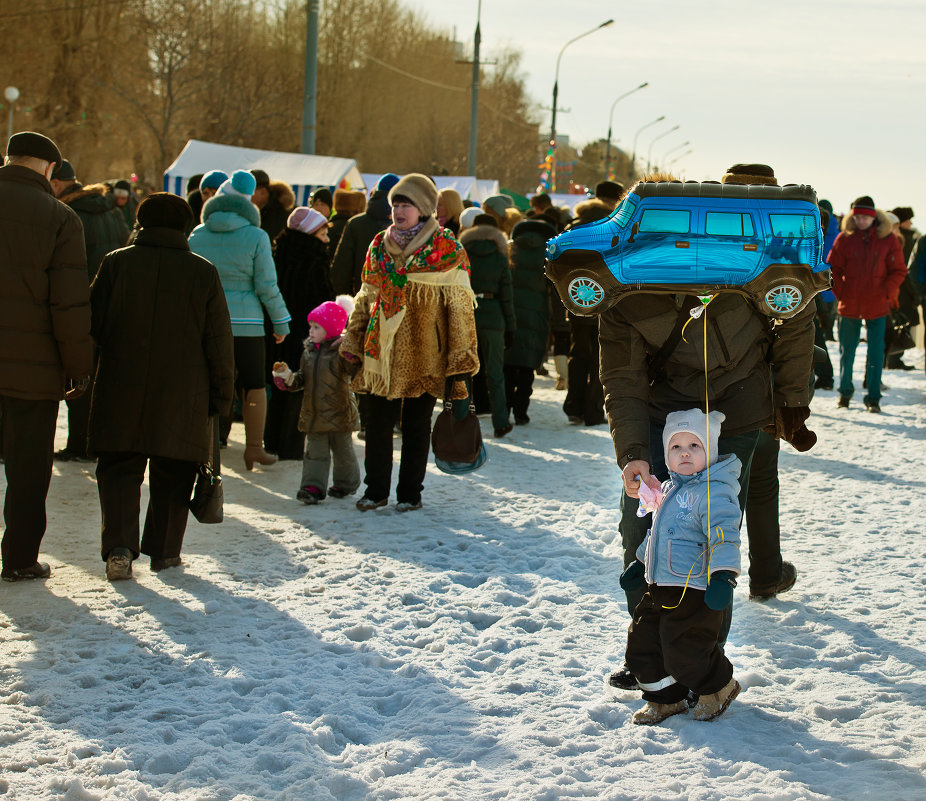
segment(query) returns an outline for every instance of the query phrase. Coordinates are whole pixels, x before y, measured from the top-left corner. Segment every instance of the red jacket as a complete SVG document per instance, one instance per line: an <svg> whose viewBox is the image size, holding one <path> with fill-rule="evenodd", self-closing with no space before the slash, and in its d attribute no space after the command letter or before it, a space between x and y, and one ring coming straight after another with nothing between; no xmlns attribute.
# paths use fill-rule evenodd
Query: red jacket
<svg viewBox="0 0 926 801"><path fill-rule="evenodd" d="M843 230L836 238L828 259L832 272L833 290L838 300L838 312L840 316L859 319L874 319L885 316L896 303L898 291L907 274L901 242L891 231L891 221L879 210L875 223L865 231L857 231L852 214L844 216Z"/></svg>

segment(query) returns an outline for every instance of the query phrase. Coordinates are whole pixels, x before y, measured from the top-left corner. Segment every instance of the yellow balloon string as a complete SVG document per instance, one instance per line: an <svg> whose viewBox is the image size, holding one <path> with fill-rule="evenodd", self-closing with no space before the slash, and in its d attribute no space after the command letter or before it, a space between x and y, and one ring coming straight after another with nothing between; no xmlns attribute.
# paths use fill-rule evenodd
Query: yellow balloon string
<svg viewBox="0 0 926 801"><path fill-rule="evenodd" d="M716 296L712 296L706 302L702 300L702 307L703 311L701 315L704 319L703 338L703 360L705 380L705 396L706 436L708 441L704 443L705 447L707 467L707 523L708 533L711 529L710 492L710 452L709 409L708 378L707 343L707 308ZM687 590L691 574L698 560L705 554L703 549L688 572L682 594L676 606L662 606L666 609L674 609L680 606ZM710 568L712 553L715 546L710 546L706 549L708 558L707 573L710 580ZM688 343L684 336L686 327L697 317L692 314L686 322L682 329L682 340ZM721 543L723 540L722 529L718 528Z"/></svg>

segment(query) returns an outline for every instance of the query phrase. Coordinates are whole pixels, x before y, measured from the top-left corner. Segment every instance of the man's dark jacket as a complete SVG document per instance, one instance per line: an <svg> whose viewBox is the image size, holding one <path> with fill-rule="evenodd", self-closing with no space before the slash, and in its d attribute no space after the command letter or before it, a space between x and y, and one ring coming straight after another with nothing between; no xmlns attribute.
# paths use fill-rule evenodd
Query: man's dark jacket
<svg viewBox="0 0 926 801"><path fill-rule="evenodd" d="M331 283L336 294L347 294L354 296L360 290L362 269L368 249L376 235L387 228L391 222L391 211L388 199L388 192L384 190L375 190L372 195L364 212L351 218L345 227L337 248L331 268Z"/></svg>
<svg viewBox="0 0 926 801"><path fill-rule="evenodd" d="M75 211L83 224L86 254L87 272L91 283L105 255L125 245L130 233L121 210L115 206L112 196L106 194L106 187L102 184L89 185L85 187L76 182L61 194L59 199Z"/></svg>
<svg viewBox="0 0 926 801"><path fill-rule="evenodd" d="M55 198L45 177L21 165L0 166L0 394L16 398L58 400L62 399L66 378L78 380L92 373L92 343L90 337L90 314L83 234L78 216Z"/></svg>
<svg viewBox="0 0 926 801"><path fill-rule="evenodd" d="M704 410L706 386L711 409L725 412L722 437L755 431L772 422L774 408L810 405L809 377L812 370L814 303L773 329L767 318L739 293L718 293L699 317L686 326L684 334L651 384L647 368L675 327L679 312L701 304L695 297L666 294L639 294L627 296L599 316L600 376L605 392L605 405L620 468L636 458L653 463L650 447L650 419L663 424L668 413L697 407ZM707 346L705 354L704 339L705 325L707 330ZM772 390L771 369L776 373Z"/></svg>
<svg viewBox="0 0 926 801"><path fill-rule="evenodd" d="M211 439L208 415L229 412L233 393L233 340L226 299L216 269L208 260L190 252L184 233L167 228L152 227L140 229L132 245L107 255L91 288L92 334L100 353L91 403L89 441L91 452L122 451L199 462L207 459Z"/></svg>

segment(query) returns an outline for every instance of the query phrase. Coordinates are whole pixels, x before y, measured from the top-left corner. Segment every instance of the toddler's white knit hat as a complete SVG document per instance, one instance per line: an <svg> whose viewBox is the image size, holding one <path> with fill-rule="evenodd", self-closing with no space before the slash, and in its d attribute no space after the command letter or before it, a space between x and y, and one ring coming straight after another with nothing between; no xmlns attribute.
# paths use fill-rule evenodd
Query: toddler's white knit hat
<svg viewBox="0 0 926 801"><path fill-rule="evenodd" d="M724 413L719 411L711 411L709 415L696 408L684 411L674 412L667 415L666 422L663 432L664 457L668 463L668 445L673 435L684 432L692 434L698 438L705 447L707 451L709 465L715 464L718 457L718 441L720 436L721 424L725 419Z"/></svg>

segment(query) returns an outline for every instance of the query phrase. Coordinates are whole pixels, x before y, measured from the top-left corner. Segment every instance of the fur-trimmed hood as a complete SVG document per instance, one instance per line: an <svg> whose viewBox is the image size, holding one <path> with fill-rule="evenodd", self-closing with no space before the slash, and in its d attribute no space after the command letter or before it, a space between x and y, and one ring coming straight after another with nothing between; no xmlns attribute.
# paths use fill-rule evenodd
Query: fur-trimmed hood
<svg viewBox="0 0 926 801"><path fill-rule="evenodd" d="M893 225L891 221L882 210L876 209L875 229L879 239L883 239L891 234ZM849 213L842 218L841 229L846 235L852 235L857 230L853 214Z"/></svg>
<svg viewBox="0 0 926 801"><path fill-rule="evenodd" d="M467 249L471 247L478 242L488 242L493 243L500 254L507 256L508 250L508 241L502 231L489 225L479 225L465 230L459 237L460 243Z"/></svg>
<svg viewBox="0 0 926 801"><path fill-rule="evenodd" d="M100 183L83 186L77 181L62 196L57 199L70 206L93 196L98 196L107 201L105 210L100 203L94 199L88 210L93 211L107 211L115 206L108 194L108 187L104 184Z"/></svg>
<svg viewBox="0 0 926 801"><path fill-rule="evenodd" d="M573 225L583 225L601 220L607 218L612 213L613 209L607 204L597 198L593 198L576 204L575 211L575 220Z"/></svg>
<svg viewBox="0 0 926 801"><path fill-rule="evenodd" d="M270 195L275 201L285 209L290 210L294 208L296 199L295 194L289 184L276 180L270 180L267 188Z"/></svg>
<svg viewBox="0 0 926 801"><path fill-rule="evenodd" d="M238 195L218 194L207 200L203 207L201 217L203 225L214 231L236 230L246 223L260 228L260 215L256 206L246 197ZM241 223L231 218L235 216L241 219Z"/></svg>

